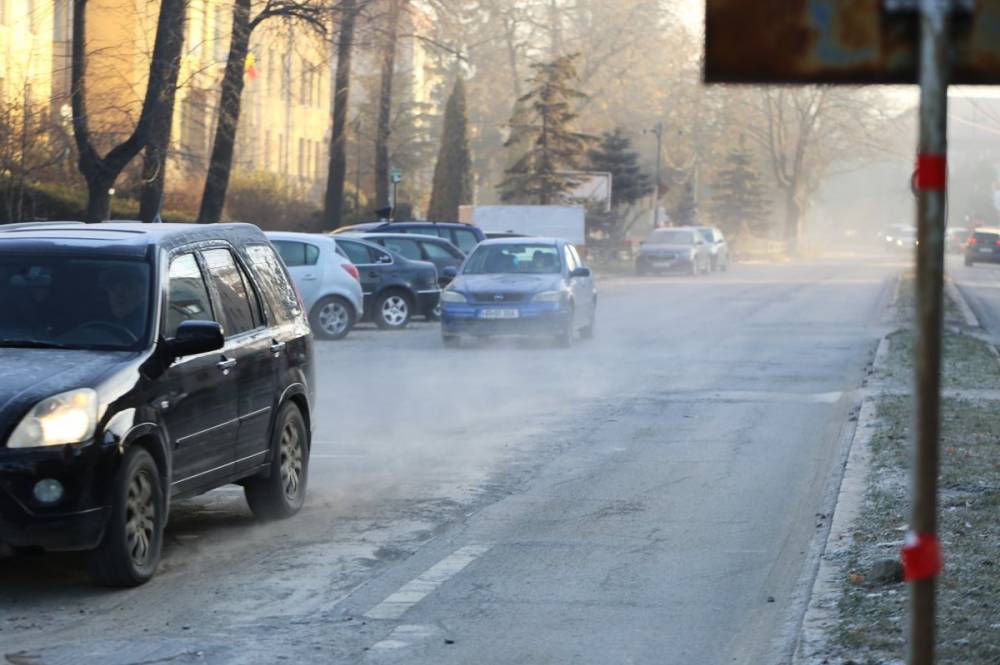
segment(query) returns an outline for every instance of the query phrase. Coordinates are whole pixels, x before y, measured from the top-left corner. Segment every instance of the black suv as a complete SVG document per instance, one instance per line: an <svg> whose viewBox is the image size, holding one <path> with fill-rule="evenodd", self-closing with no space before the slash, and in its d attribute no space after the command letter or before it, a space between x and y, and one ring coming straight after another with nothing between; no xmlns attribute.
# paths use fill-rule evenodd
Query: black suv
<svg viewBox="0 0 1000 665"><path fill-rule="evenodd" d="M486 234L479 228L469 224L450 222L409 221L401 222L375 222L358 224L339 228L332 234L351 233L408 233L428 235L435 235L451 242L464 253L468 254L481 242L486 239Z"/></svg>
<svg viewBox="0 0 1000 665"><path fill-rule="evenodd" d="M230 483L241 483L252 512L265 519L292 516L304 503L310 447L313 392L312 344L307 320L281 261L261 231L251 225L192 225L116 223L88 225L56 224L0 229L0 486L0 543L17 549L90 550L91 571L98 582L113 586L135 586L149 580L157 568L170 502Z"/></svg>
<svg viewBox="0 0 1000 665"><path fill-rule="evenodd" d="M976 227L966 241L964 262L966 266L972 266L978 262L1000 262L1000 228Z"/></svg>
<svg viewBox="0 0 1000 665"><path fill-rule="evenodd" d="M373 321L379 328L392 330L406 328L414 314L419 314L430 320L436 318L440 303L440 290L437 271L433 263L412 260L359 237L336 235L335 240L339 252L350 260L358 269L363 292L365 318Z"/></svg>

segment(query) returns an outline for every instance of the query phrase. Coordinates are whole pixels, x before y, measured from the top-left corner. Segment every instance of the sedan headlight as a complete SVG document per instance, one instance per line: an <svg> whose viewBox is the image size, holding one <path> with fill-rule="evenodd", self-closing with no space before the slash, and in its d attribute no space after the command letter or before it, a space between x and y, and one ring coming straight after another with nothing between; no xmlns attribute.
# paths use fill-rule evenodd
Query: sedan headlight
<svg viewBox="0 0 1000 665"><path fill-rule="evenodd" d="M92 437L96 428L98 416L98 401L96 392L91 389L78 389L50 397L38 403L22 420L10 437L7 444L7 448L28 448L80 443Z"/></svg>
<svg viewBox="0 0 1000 665"><path fill-rule="evenodd" d="M462 293L454 290L446 290L442 292L440 299L442 303L467 303L468 301L467 297Z"/></svg>
<svg viewBox="0 0 1000 665"><path fill-rule="evenodd" d="M533 302L561 302L564 297L564 293L562 291L554 290L552 291L547 291L536 294L532 299Z"/></svg>

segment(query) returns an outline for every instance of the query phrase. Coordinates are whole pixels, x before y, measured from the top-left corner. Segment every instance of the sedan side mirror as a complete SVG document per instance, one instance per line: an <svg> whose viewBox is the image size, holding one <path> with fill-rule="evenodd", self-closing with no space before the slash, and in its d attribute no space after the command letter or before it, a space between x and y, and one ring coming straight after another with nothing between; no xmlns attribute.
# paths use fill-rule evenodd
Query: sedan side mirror
<svg viewBox="0 0 1000 665"><path fill-rule="evenodd" d="M167 348L173 359L205 353L221 349L225 343L222 327L219 323L214 321L190 320L181 323L178 327L176 337L166 340Z"/></svg>
<svg viewBox="0 0 1000 665"><path fill-rule="evenodd" d="M570 278L586 278L591 277L592 273L591 269L587 267L578 267L571 271L569 275Z"/></svg>
<svg viewBox="0 0 1000 665"><path fill-rule="evenodd" d="M458 269L453 266L448 266L443 269L441 273L441 277L445 279L451 280L455 279L458 275Z"/></svg>

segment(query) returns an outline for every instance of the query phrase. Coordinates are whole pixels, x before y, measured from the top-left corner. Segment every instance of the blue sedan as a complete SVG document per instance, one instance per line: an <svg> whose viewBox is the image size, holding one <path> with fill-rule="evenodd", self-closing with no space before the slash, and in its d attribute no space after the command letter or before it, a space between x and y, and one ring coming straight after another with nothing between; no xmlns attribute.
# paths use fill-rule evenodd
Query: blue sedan
<svg viewBox="0 0 1000 665"><path fill-rule="evenodd" d="M467 259L458 275L442 295L442 339L446 347L459 346L462 337L521 336L547 336L555 338L561 346L571 346L577 334L587 339L594 334L597 296L590 269L584 266L575 248L564 240L540 238L503 238L481 242Z"/></svg>

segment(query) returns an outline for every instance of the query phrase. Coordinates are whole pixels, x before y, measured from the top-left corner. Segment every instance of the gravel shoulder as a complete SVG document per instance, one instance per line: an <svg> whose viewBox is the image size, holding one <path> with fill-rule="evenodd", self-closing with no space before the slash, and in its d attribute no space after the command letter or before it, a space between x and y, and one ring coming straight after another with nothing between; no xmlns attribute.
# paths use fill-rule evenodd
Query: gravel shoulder
<svg viewBox="0 0 1000 665"><path fill-rule="evenodd" d="M1000 424L995 417L1000 374L996 351L964 323L959 302L949 301L947 306L943 366L945 396L942 402L940 509L939 533L946 561L938 592L938 662L968 665L1000 664L1000 573ZM883 365L872 375L872 434L860 443L869 462L864 498L845 542L828 549L827 561L835 564L838 599L821 648L811 643L801 663L901 664L906 650L909 604L908 587L893 577L910 511L910 473L913 432L912 366L913 334L912 276L904 275L897 305L900 330L890 336Z"/></svg>

